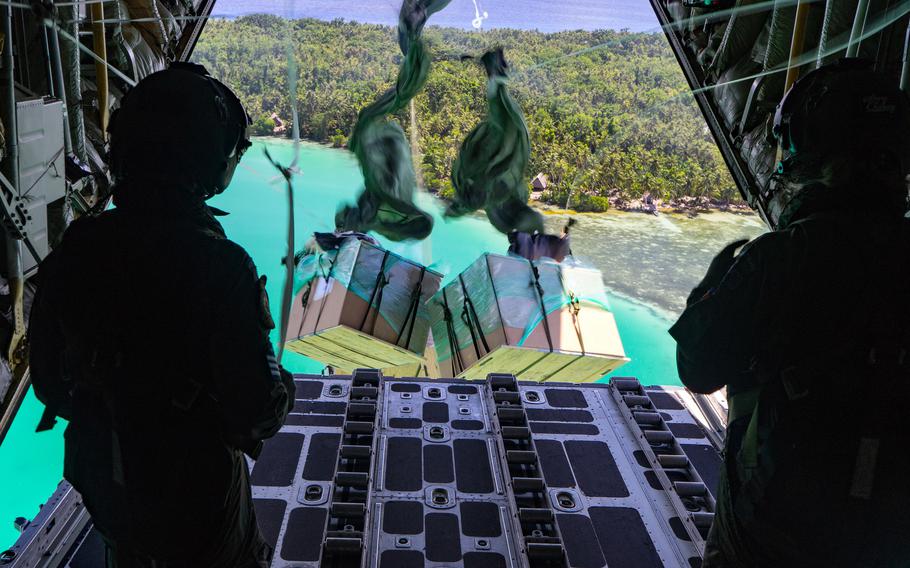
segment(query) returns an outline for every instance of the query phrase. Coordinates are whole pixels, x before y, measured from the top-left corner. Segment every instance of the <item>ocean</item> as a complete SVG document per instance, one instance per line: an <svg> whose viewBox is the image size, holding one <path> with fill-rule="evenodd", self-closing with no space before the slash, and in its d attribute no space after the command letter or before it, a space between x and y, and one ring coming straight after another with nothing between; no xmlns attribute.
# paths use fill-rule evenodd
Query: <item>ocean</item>
<svg viewBox="0 0 910 568"><path fill-rule="evenodd" d="M572 240L575 255L601 269L626 352L632 361L620 369L617 374L636 376L646 384L679 384L675 362L675 344L666 332L682 308L688 291L698 282L716 251L733 240L758 236L765 229L757 217L715 213L693 219L670 215L655 216L623 213L577 215ZM229 236L248 250L261 273L266 274L275 320L279 321L281 291L284 276L281 261L286 251L286 189L262 152L266 145L280 162L289 163L294 149L287 141L257 140L244 158L228 191L212 200L212 204L231 213L222 220ZM50 432L36 434L34 430L41 413L41 405L30 394L0 451L0 550L18 536L12 527L15 516L33 517L60 480L62 473L62 423ZM335 212L340 203L353 200L363 183L358 164L350 152L307 143L301 145L299 164L302 174L295 179L297 248L315 231L331 231ZM508 242L480 215L449 221L442 220L440 204L432 196L421 194L420 204L434 215L436 222L431 238L421 243L383 243L391 250L428 265L452 278L485 251L505 253ZM284 366L295 372L319 372L323 365L290 352L285 354ZM566 222L566 215L547 216L548 227L555 233Z"/></svg>
<svg viewBox="0 0 910 568"><path fill-rule="evenodd" d="M658 22L647 0L476 0L477 10L475 10L475 0L452 0L450 5L432 18L431 25L472 29L477 13L487 13L488 18L481 20L484 28L536 29L548 33L566 30L627 29L634 32L659 31ZM343 19L376 24L397 25L401 2L397 0L218 0L214 10L214 16L229 18L255 13L268 13L291 18Z"/></svg>

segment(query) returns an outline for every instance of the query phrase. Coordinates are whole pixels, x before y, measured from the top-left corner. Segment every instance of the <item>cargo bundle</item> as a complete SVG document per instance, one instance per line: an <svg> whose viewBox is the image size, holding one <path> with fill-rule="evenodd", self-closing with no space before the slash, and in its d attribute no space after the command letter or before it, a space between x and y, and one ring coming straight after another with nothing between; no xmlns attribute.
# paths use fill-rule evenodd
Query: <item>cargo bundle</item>
<svg viewBox="0 0 910 568"><path fill-rule="evenodd" d="M484 254L430 300L428 307L440 374L446 377L483 378L490 372L520 374L524 380L576 382L596 381L628 361L606 296L600 271L569 260L559 263L546 259L532 262L520 257Z"/></svg>
<svg viewBox="0 0 910 568"><path fill-rule="evenodd" d="M341 370L351 370L363 367L388 368L407 366L418 368L425 363L424 356L429 330L429 317L425 303L439 290L441 275L367 241L349 238L344 239L337 250L311 257L316 275L296 292L292 307L286 348Z"/></svg>

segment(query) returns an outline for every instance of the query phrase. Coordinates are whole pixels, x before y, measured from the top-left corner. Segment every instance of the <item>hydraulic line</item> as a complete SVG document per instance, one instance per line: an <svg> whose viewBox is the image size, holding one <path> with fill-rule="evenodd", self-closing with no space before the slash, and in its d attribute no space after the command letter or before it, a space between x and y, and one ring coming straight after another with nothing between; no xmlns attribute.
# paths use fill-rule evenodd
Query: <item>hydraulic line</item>
<svg viewBox="0 0 910 568"><path fill-rule="evenodd" d="M104 8L102 3L90 4L90 12L92 23L93 49L96 56L96 80L100 127L103 139L107 141L107 129L110 117L108 64L105 25L100 21L104 19Z"/></svg>
<svg viewBox="0 0 910 568"><path fill-rule="evenodd" d="M85 130L81 99L81 76L79 47L71 41L65 41L60 44L59 53L61 60L61 68L65 75L65 79L62 88L65 93L65 109L68 119L68 127L73 152L78 159L84 163L87 159L85 143ZM70 5L60 5L57 9L60 25L67 27L69 35L78 40L78 22L74 7ZM53 25L53 34L59 39L58 25Z"/></svg>
<svg viewBox="0 0 910 568"><path fill-rule="evenodd" d="M810 5L809 0L801 0L797 6L788 62L788 68L785 82L784 93L787 92L799 76L800 65L796 62L802 55L805 43L805 34Z"/></svg>
<svg viewBox="0 0 910 568"><path fill-rule="evenodd" d="M901 75L900 82L900 89L906 93L910 87L910 23L909 21L905 37L905 42L903 54Z"/></svg>
<svg viewBox="0 0 910 568"><path fill-rule="evenodd" d="M53 76L52 88L56 97L61 100L64 125L63 131L64 135L64 148L67 155L73 155L73 144L71 132L69 126L69 110L63 70L61 50L57 28L53 27L44 26L44 31L48 35L50 60Z"/></svg>
<svg viewBox="0 0 910 568"><path fill-rule="evenodd" d="M7 351L5 355L13 372L12 397L7 401L3 401L5 411L18 407L27 387L25 375L28 365L24 315L24 291L25 281L23 272L21 240L9 228L5 234L6 264L13 318L13 331ZM19 154L15 90L13 43L13 21L12 6L0 6L0 16L3 36L2 71L0 81L0 90L2 90L2 104L0 104L0 119L3 123L6 149L6 154L2 163L2 170L11 185L0 190L10 192L8 204L17 199L20 186L19 165ZM9 424L4 415L0 431L1 440ZM7 219L8 224L13 224L13 219Z"/></svg>
<svg viewBox="0 0 910 568"><path fill-rule="evenodd" d="M858 54L868 12L869 4L869 0L859 0L857 7L846 53L846 57L856 57Z"/></svg>
<svg viewBox="0 0 910 568"><path fill-rule="evenodd" d="M54 85L54 81L51 61L53 57L51 50L48 34L49 34L48 30L45 26L42 30L42 37L44 52L47 59L45 66L45 79L47 86L47 92L49 96L54 97L56 96Z"/></svg>
<svg viewBox="0 0 910 568"><path fill-rule="evenodd" d="M808 18L809 6L810 0L799 0L796 11L789 56L787 64L787 70L782 97L786 94L799 77L799 72L800 66L797 61L801 57L805 41L805 34L806 22ZM775 157L775 163L780 163L783 158L783 149L778 145Z"/></svg>
<svg viewBox="0 0 910 568"><path fill-rule="evenodd" d="M3 100L0 115L4 127L6 155L2 165L2 171L10 182L12 193L10 200L16 200L20 189L19 154L17 118L17 107L15 95L14 59L13 50L13 16L11 7L0 7L0 18L2 18L3 50L2 59L3 67L0 82ZM11 296L14 300L21 295L21 291L24 285L21 244L20 240L7 232L6 237L7 271ZM10 347L10 354L16 348L24 333L24 322L17 315L22 312L21 304L18 311L14 308L14 332Z"/></svg>

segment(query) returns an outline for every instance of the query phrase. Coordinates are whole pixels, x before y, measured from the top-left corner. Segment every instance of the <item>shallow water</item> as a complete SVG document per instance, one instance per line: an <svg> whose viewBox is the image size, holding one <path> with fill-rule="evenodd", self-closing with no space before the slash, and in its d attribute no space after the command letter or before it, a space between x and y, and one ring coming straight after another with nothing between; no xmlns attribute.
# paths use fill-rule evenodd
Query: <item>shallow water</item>
<svg viewBox="0 0 910 568"><path fill-rule="evenodd" d="M759 235L764 229L757 217L722 214L706 215L694 218L613 213L604 215L579 215L573 233L573 251L602 270L624 345L631 362L619 370L619 374L638 376L645 384L678 384L673 343L666 331L683 305L690 288L699 280L715 252L730 240ZM230 237L247 248L261 272L269 276L268 287L277 322L280 305L287 216L285 187L261 151L267 143L276 159L288 164L293 153L290 143L259 140L247 154L230 189L211 203L232 213L222 220ZM49 433L33 433L42 408L30 395L0 450L0 549L17 538L11 523L16 516L32 517L56 486L62 473L62 424ZM335 212L340 202L353 199L363 181L356 161L350 153L312 144L302 144L299 164L303 174L295 180L297 248L316 230L331 231ZM423 262L452 278L485 251L505 253L508 242L479 215L452 221L441 220L437 201L424 194L420 203L437 218L432 237L421 243L384 243L393 251ZM323 365L288 352L283 363L295 372L319 372ZM565 223L566 216L547 216L547 223L554 232Z"/></svg>

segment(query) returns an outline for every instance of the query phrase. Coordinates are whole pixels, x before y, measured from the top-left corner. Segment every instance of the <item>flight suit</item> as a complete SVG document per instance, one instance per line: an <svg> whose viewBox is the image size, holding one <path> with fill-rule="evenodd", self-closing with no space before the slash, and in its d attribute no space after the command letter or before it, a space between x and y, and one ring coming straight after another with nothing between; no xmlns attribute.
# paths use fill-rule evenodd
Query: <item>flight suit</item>
<svg viewBox="0 0 910 568"><path fill-rule="evenodd" d="M910 567L910 492L904 479L910 463L901 439L909 392L910 357L905 357L910 341L910 222L886 211L829 209L809 216L750 242L736 258L725 261L720 254L705 280L690 294L686 310L669 332L678 341L678 367L681 381L694 392L709 393L726 386L730 407L724 464L718 489L715 521L708 538L704 566L859 566Z"/></svg>
<svg viewBox="0 0 910 568"><path fill-rule="evenodd" d="M109 544L109 564L121 567L266 567L271 552L260 536L253 510L246 453L254 457L262 440L277 433L294 401L293 379L278 366L268 337L272 324L264 287L247 252L229 240L204 203L160 199L145 207L134 203L73 223L39 270L39 286L30 321L31 375L36 395L52 413L67 419L64 475L81 494L97 528Z"/></svg>

